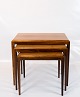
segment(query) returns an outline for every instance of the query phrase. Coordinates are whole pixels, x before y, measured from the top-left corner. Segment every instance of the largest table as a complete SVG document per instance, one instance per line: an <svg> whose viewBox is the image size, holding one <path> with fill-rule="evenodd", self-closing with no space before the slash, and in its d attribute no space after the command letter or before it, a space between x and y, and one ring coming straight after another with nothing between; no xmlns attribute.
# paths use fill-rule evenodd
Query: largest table
<svg viewBox="0 0 80 97"><path fill-rule="evenodd" d="M23 44L30 45L30 44L33 45L66 45L68 49L68 65L67 63L68 67L68 73L69 71L69 62L70 48L70 42L66 35L63 33L18 33L15 37L11 42L12 50L12 59L13 73L13 83L15 86L15 73L14 69L15 63L15 54L16 56L14 49L16 44L23 45Z"/></svg>

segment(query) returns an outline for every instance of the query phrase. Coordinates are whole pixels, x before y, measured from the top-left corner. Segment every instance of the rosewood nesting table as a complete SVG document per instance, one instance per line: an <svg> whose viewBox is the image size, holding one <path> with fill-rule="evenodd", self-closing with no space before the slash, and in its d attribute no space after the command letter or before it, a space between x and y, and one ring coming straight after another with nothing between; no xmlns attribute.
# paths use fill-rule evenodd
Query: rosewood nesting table
<svg viewBox="0 0 80 97"><path fill-rule="evenodd" d="M63 33L18 33L15 37L11 42L12 50L12 60L13 74L13 83L15 86L15 70L14 72L15 68L14 70L15 66L15 58L16 54L14 50L15 46L18 45L66 45L68 50L68 54L67 67L66 65L67 69L66 67L67 77L67 81L69 76L69 62L70 48L70 42L66 35ZM68 85L68 81L67 82L67 87Z"/></svg>

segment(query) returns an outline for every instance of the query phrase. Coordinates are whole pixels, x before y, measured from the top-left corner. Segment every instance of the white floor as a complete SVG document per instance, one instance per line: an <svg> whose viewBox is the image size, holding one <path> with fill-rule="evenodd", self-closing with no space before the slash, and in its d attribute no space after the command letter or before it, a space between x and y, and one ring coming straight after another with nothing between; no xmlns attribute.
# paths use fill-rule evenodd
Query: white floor
<svg viewBox="0 0 80 97"><path fill-rule="evenodd" d="M46 61L26 61L26 76L25 80L21 74L21 91L22 93L20 97L61 97L61 89L60 78L57 78L57 61L48 61L44 60ZM79 58L80 53L78 48L74 48L74 46L73 46L71 51L70 66L69 84L69 86L67 87L67 91L65 92L64 90L64 97L80 97L79 94L80 96L80 63ZM18 97L19 95L18 96L18 91L16 91L14 85L13 87L12 74L12 67L11 62L5 62L3 63L4 62L0 63L0 97Z"/></svg>

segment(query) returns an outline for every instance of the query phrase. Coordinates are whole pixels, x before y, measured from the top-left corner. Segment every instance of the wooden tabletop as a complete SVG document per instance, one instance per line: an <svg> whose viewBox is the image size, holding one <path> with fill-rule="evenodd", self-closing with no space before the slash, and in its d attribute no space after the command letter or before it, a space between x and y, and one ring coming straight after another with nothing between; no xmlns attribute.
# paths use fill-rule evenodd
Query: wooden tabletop
<svg viewBox="0 0 80 97"><path fill-rule="evenodd" d="M41 60L47 60L47 59L51 60L55 58L56 59L61 58L59 59L63 58L63 56L62 52L34 52L36 53L32 52L34 53L20 53L18 56L18 58L22 58L23 60L23 58L29 60L38 60L36 59Z"/></svg>
<svg viewBox="0 0 80 97"><path fill-rule="evenodd" d="M69 41L65 34L63 33L18 33L12 41L13 42L31 42L35 41L33 42L38 41L49 41L47 40L52 41L57 41L55 40L60 41Z"/></svg>
<svg viewBox="0 0 80 97"><path fill-rule="evenodd" d="M52 49L56 50L54 49L63 50L61 49L66 50L68 48L64 45L55 45L57 46L53 45L42 45L44 46L40 45L17 45L15 48L15 50L29 50L33 49L31 50L35 49L39 49L37 50L41 49L39 50L44 49L44 50L46 49L50 50L49 49L51 50Z"/></svg>

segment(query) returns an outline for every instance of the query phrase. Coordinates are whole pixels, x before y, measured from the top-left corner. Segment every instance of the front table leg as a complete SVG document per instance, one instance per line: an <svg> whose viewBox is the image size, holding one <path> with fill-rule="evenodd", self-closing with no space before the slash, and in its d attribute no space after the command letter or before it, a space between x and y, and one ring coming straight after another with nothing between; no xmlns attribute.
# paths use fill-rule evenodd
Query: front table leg
<svg viewBox="0 0 80 97"><path fill-rule="evenodd" d="M14 44L15 43L11 42L12 52L12 65L13 77L13 85L15 85L15 66L14 57L15 59L14 54Z"/></svg>
<svg viewBox="0 0 80 97"><path fill-rule="evenodd" d="M68 44L67 43L68 53L68 62L67 73L67 85L68 87L69 75L69 67L70 55L70 40Z"/></svg>

